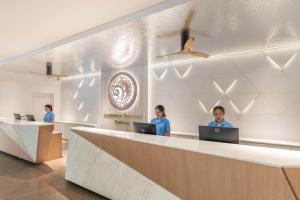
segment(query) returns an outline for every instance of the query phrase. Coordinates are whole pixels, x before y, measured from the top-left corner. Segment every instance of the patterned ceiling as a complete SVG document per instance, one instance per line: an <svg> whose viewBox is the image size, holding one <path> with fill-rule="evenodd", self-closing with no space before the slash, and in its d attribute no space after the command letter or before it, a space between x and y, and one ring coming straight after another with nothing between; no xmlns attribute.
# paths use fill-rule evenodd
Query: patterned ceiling
<svg viewBox="0 0 300 200"><path fill-rule="evenodd" d="M295 44L299 44L300 28L300 14L298 11L300 8L300 1L292 0L270 0L266 1L256 0L195 0L188 3L165 10L137 20L131 21L120 26L115 27L96 34L56 48L21 61L0 66L0 69L4 70L22 72L26 73L30 71L40 73L44 73L44 63L51 60L54 64L54 71L61 72L70 75L78 74L78 68L83 67L85 73L89 73L93 71L85 68L90 68L92 62L97 63L97 67L109 67L114 64L116 59L122 58L126 55L133 64L139 63L139 59L149 58L149 62L156 62L157 56L177 52L180 50L180 35L176 33L173 37L159 38L156 36L161 33L173 31L180 31L184 25L184 19L190 9L194 8L196 12L191 25L192 34L196 39L193 48L196 51L203 51L213 56L218 55L273 47L278 46Z"/></svg>

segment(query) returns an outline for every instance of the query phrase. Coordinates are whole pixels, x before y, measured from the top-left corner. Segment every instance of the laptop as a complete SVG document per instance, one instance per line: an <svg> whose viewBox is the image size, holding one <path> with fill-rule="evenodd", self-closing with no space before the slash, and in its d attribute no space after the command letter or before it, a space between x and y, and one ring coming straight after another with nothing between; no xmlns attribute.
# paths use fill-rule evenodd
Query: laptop
<svg viewBox="0 0 300 200"><path fill-rule="evenodd" d="M134 132L139 133L145 134L156 135L156 126L155 124L147 123L133 122Z"/></svg>
<svg viewBox="0 0 300 200"><path fill-rule="evenodd" d="M237 128L233 128L215 127L203 126L199 126L199 140L203 140L210 141L228 143L239 144L239 129Z"/></svg>
<svg viewBox="0 0 300 200"><path fill-rule="evenodd" d="M26 114L27 120L30 121L36 121L34 115L30 115Z"/></svg>
<svg viewBox="0 0 300 200"><path fill-rule="evenodd" d="M21 120L21 116L20 113L14 113L14 119L17 120Z"/></svg>

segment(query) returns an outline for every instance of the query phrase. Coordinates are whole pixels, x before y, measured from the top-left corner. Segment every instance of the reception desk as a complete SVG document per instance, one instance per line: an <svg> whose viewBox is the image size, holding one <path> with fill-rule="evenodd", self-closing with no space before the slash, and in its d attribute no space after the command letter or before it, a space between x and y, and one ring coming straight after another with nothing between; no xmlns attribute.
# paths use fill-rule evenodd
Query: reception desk
<svg viewBox="0 0 300 200"><path fill-rule="evenodd" d="M251 146L210 142L179 138L157 136L91 128L78 127L71 130L75 133L71 134L66 172L66 179L99 194L111 199L138 200L171 200L175 199L194 200L298 200L300 196L300 151L284 150Z"/></svg>
<svg viewBox="0 0 300 200"><path fill-rule="evenodd" d="M32 122L20 120L16 120L0 119L0 151L23 159L35 163L39 163L59 158L62 156L62 138L61 133L57 133L53 132L54 126L55 125L47 123L39 122Z"/></svg>

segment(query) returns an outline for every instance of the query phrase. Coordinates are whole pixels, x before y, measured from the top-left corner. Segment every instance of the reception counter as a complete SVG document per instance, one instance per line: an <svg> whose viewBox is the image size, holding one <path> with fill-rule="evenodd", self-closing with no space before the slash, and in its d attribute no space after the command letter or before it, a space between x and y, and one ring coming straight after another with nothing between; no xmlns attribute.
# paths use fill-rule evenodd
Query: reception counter
<svg viewBox="0 0 300 200"><path fill-rule="evenodd" d="M194 200L296 200L300 198L300 155L299 151L275 149L243 145L229 144L178 138L147 135L109 130L90 128L79 127L71 129L75 133L71 134L66 172L66 179L99 194L111 199L138 200L171 200L175 199Z"/></svg>
<svg viewBox="0 0 300 200"><path fill-rule="evenodd" d="M40 122L33 122L18 120L0 119L0 151L23 159L35 163L39 163L59 158L62 156L62 138L61 133L53 133L54 125L52 124Z"/></svg>

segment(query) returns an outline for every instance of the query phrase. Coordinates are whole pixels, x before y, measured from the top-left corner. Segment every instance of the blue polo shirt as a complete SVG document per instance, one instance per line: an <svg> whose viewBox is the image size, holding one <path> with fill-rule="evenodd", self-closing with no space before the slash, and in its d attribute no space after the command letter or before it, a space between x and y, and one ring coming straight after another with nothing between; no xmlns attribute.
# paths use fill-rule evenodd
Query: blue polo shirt
<svg viewBox="0 0 300 200"><path fill-rule="evenodd" d="M233 128L234 127L231 123L224 119L223 122L219 123L215 121L211 121L208 125L208 126L213 127L220 127L229 128Z"/></svg>
<svg viewBox="0 0 300 200"><path fill-rule="evenodd" d="M53 122L55 117L53 112L47 112L44 116L44 122L48 123Z"/></svg>
<svg viewBox="0 0 300 200"><path fill-rule="evenodd" d="M170 126L170 121L166 118L164 117L159 120L157 118L153 118L151 121L151 124L155 124L156 126L156 134L159 135L164 136L166 132L167 132L171 131Z"/></svg>

